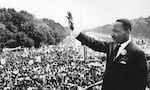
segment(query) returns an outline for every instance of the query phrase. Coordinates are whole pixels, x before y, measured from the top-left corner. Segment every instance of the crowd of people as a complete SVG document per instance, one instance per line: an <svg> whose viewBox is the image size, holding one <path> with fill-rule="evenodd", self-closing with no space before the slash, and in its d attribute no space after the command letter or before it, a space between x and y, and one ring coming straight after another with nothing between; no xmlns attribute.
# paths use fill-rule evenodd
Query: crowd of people
<svg viewBox="0 0 150 90"><path fill-rule="evenodd" d="M78 87L84 87L97 82L97 81L101 80L105 67L105 62L101 59L105 59L98 56L96 61L94 61L95 57L96 56L93 57L92 55L88 57L88 60L82 60L84 59L82 54L75 48L71 46L70 47L54 46L50 46L45 48L41 47L40 49L34 49L36 48L28 49L24 48L23 50L19 51L6 51L1 53L0 58L0 89L7 90L77 90ZM93 87L93 90L96 90L101 87Z"/></svg>
<svg viewBox="0 0 150 90"><path fill-rule="evenodd" d="M83 88L99 81L102 79L104 71L105 71L105 67L106 61L105 54L100 53L88 50L87 60L84 60L83 48L82 46L78 47L74 47L74 43L73 45L72 42L67 40L66 43L60 44L56 46L52 45L53 46L45 46L38 49L33 48L29 49L25 48L20 48L17 50L5 50L1 53L0 58L0 89L5 90L78 90L79 88ZM92 90L100 90L101 86L96 86L91 89Z"/></svg>

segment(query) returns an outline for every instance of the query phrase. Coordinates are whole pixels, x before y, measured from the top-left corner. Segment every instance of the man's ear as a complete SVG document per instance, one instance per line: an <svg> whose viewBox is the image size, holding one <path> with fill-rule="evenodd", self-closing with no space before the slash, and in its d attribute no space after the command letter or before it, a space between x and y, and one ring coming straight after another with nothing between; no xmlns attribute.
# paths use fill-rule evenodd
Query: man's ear
<svg viewBox="0 0 150 90"><path fill-rule="evenodd" d="M130 35L131 31L130 29L129 29L126 30Z"/></svg>

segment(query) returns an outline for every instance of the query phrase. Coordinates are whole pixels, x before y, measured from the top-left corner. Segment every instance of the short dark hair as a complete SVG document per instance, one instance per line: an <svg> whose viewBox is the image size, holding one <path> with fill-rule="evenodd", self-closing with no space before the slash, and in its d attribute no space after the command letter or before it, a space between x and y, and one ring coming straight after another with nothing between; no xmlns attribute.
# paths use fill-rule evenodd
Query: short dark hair
<svg viewBox="0 0 150 90"><path fill-rule="evenodd" d="M128 30L128 28L131 32L132 27L130 21L127 19L117 19L116 22L122 22L123 28L126 30Z"/></svg>

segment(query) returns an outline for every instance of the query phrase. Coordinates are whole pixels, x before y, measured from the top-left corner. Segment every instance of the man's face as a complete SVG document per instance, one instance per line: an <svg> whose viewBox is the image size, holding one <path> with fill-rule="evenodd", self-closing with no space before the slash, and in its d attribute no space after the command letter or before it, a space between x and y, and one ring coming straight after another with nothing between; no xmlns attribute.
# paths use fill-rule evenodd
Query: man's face
<svg viewBox="0 0 150 90"><path fill-rule="evenodd" d="M129 35L130 34L126 32L128 31L125 31L122 25L122 22L116 22L113 27L111 36L112 36L113 41L117 43L122 43L128 40Z"/></svg>

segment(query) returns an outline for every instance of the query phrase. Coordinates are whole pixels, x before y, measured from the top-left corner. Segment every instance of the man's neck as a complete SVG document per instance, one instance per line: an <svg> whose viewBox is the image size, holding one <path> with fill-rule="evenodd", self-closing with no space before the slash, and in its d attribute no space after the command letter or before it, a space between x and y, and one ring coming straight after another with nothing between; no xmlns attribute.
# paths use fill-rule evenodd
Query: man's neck
<svg viewBox="0 0 150 90"><path fill-rule="evenodd" d="M128 38L124 39L125 40L119 43L119 44L123 44L124 43L132 40L130 35Z"/></svg>
<svg viewBox="0 0 150 90"><path fill-rule="evenodd" d="M126 42L121 43L121 46L125 47L130 43L132 39L131 40L131 36L129 36L128 40L124 41Z"/></svg>

